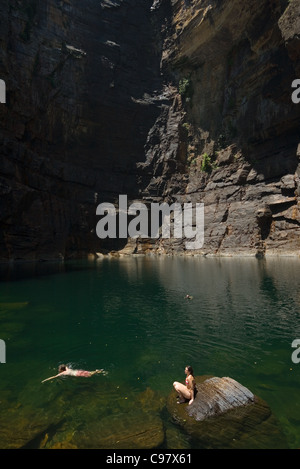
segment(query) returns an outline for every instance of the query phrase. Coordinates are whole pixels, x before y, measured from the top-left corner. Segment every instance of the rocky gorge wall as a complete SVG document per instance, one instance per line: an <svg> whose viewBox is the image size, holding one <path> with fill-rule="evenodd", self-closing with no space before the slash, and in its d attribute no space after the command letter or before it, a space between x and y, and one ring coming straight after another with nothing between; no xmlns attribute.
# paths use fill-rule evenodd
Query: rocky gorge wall
<svg viewBox="0 0 300 469"><path fill-rule="evenodd" d="M179 85L169 123L177 117L180 140L175 158L186 165L181 178L181 190L177 189L178 181L169 177L168 164L158 145L150 150L154 159L149 165L154 176L150 181L148 190L151 195L157 190L172 201L200 203L205 203L205 239L203 248L197 252L209 255L248 255L288 254L299 255L299 177L300 173L299 118L300 107L291 101L291 84L299 75L300 45L299 41L300 21L300 2L266 1L172 1L172 25L163 53L163 69ZM169 252L184 248L182 243L165 243L162 250Z"/></svg>
<svg viewBox="0 0 300 469"><path fill-rule="evenodd" d="M150 19L152 2L132 0L98 1L14 0L1 3L0 48L0 74L7 87L7 105L0 108L1 134L1 162L0 166L1 216L0 259L46 259L85 256L102 248L95 234L97 202L114 200L114 194L125 193L132 197L136 195L136 162L143 159L144 141L159 112L154 100L147 100L160 85L159 50Z"/></svg>
<svg viewBox="0 0 300 469"><path fill-rule="evenodd" d="M285 1L157 0L88 0L84 2L64 0L11 0L0 7L0 76L7 84L7 105L0 105L0 195L0 260L69 258L124 248L121 252L196 253L185 251L183 240L129 240L128 244L101 240L96 235L96 206L102 202L116 202L119 194L127 194L129 199L145 202L203 202L205 207L205 243L199 254L227 255L242 254L299 254L299 106L291 101L291 84L300 74L299 20L300 0Z"/></svg>

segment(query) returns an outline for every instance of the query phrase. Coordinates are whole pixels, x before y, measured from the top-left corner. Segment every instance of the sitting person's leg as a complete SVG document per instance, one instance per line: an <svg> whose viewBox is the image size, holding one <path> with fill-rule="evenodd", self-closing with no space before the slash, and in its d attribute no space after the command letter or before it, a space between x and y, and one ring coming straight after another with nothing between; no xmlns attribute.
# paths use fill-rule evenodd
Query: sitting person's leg
<svg viewBox="0 0 300 469"><path fill-rule="evenodd" d="M190 400L191 398L191 393L184 384L180 383L175 381L173 384L174 388L178 394L181 403L185 402L185 400Z"/></svg>

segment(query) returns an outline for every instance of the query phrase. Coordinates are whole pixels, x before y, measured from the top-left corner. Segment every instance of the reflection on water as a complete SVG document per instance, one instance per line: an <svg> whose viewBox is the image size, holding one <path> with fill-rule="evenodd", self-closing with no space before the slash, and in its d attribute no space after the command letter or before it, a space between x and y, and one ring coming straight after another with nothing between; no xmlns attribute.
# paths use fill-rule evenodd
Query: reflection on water
<svg viewBox="0 0 300 469"><path fill-rule="evenodd" d="M300 447L298 390L300 367L291 362L293 340L300 337L299 314L299 282L300 262L295 259L228 259L131 257L116 259L104 259L95 263L79 262L52 264L19 264L16 269L3 267L0 288L0 336L7 344L7 363L0 366L0 431L3 447L111 447L123 437L126 447L149 447L150 441L161 447L183 448L198 445L171 423L165 408L165 400L172 389L172 381L182 379L185 365L192 364L197 375L232 376L268 402L279 421L290 447ZM109 373L106 377L98 376L89 380L63 379L41 385L42 380L56 373L57 367L62 362L86 369L105 368ZM140 441L135 430L144 424L144 439ZM116 423L107 428L104 424L109 421ZM193 300L184 299L188 293Z"/></svg>

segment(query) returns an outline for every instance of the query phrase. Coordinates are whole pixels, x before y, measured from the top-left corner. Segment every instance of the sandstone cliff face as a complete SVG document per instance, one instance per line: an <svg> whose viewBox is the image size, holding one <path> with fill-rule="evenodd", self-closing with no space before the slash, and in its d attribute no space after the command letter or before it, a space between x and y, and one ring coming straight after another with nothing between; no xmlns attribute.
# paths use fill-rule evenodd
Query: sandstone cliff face
<svg viewBox="0 0 300 469"><path fill-rule="evenodd" d="M300 75L299 44L299 0L285 1L164 0L105 0L99 1L11 0L0 7L0 76L7 84L7 105L0 105L1 139L0 187L1 199L0 222L0 259L42 259L79 257L106 249L120 249L122 244L100 241L95 234L97 205L102 202L115 202L120 193L149 203L154 201L205 202L205 244L200 253L213 254L252 253L299 253L299 107L291 101L291 82ZM184 242L151 241L131 244L125 252L184 252Z"/></svg>
<svg viewBox="0 0 300 469"><path fill-rule="evenodd" d="M172 1L172 28L164 49L163 60L164 70L179 84L183 113L177 118L181 145L176 158L183 161L182 149L185 154L187 182L181 186L176 199L181 202L203 202L205 206L205 242L201 253L223 255L246 254L256 255L289 253L299 255L300 240L299 221L299 177L300 173L299 120L300 108L291 101L291 84L299 75L299 60L300 2L262 1L191 1ZM164 195L174 194L174 190L165 182ZM167 173L166 169L156 179L159 187ZM165 250L170 252L174 248L165 244ZM153 192L154 179L148 185ZM153 164L154 173L158 166Z"/></svg>

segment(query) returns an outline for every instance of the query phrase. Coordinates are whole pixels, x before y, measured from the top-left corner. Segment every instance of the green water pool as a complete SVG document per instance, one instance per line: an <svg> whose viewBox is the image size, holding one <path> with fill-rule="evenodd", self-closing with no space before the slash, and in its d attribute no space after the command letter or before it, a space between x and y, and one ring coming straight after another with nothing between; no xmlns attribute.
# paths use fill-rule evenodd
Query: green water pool
<svg viewBox="0 0 300 469"><path fill-rule="evenodd" d="M106 258L93 262L82 261L66 263L21 264L14 267L2 266L0 289L0 337L6 344L6 363L0 364L0 448L67 448L154 447L180 449L204 448L171 419L165 405L175 380L183 380L185 365L192 365L196 375L231 376L267 402L278 422L279 428L288 448L300 448L300 415L299 390L300 366L292 361L292 342L300 337L300 292L299 287L300 261L292 258L259 260L250 258L238 259L126 257L122 258ZM88 370L103 368L109 373L88 379L64 378L41 384L42 380L56 373L60 363ZM244 447L258 447L265 445L262 441L245 440ZM192 300L184 298L188 293Z"/></svg>

